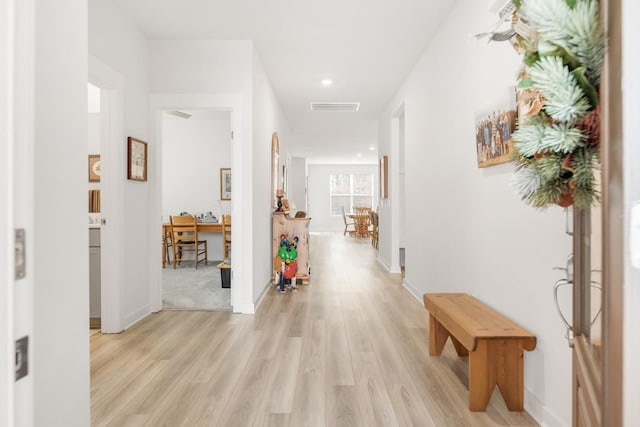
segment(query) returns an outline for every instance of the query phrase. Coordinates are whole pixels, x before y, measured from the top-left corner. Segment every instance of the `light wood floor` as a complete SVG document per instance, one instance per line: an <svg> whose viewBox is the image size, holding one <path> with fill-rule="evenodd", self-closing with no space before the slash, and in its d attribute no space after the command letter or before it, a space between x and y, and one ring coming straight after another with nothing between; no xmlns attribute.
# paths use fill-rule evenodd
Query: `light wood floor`
<svg viewBox="0 0 640 427"><path fill-rule="evenodd" d="M152 315L120 335L96 335L91 338L91 389L92 425L99 426L416 426L484 426L537 425L526 413L508 413L500 394L495 391L485 414L468 412L467 372L466 359L457 358L450 342L441 357L428 357L428 317L423 305L402 288L399 275L388 274L376 262L377 253L367 241L344 237L340 234L315 234L311 236L312 284L301 286L297 292L282 294L270 289L256 315L241 315L224 312L169 311Z"/></svg>

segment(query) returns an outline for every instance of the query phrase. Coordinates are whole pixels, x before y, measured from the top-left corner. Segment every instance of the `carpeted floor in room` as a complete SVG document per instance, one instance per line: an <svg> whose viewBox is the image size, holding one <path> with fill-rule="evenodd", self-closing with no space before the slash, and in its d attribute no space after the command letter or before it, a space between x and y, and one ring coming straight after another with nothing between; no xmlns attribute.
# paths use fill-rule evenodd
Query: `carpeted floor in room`
<svg viewBox="0 0 640 427"><path fill-rule="evenodd" d="M195 269L192 262L185 262L174 270L172 265L168 266L162 270L162 287L163 309L204 310L231 310L230 298L231 294L231 288L222 288L220 270L215 266L221 262L210 260L206 266L202 265Z"/></svg>

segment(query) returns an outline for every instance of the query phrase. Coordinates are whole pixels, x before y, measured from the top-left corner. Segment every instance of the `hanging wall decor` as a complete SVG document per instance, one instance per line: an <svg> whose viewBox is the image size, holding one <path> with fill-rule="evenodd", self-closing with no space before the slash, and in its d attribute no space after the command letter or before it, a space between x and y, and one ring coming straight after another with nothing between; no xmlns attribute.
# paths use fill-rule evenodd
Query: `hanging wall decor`
<svg viewBox="0 0 640 427"><path fill-rule="evenodd" d="M385 155L379 159L379 188L380 198L385 199L389 197L388 190L388 156Z"/></svg>
<svg viewBox="0 0 640 427"><path fill-rule="evenodd" d="M128 137L128 150L127 173L127 177L129 180L142 181L147 181L147 143L141 140L132 137Z"/></svg>
<svg viewBox="0 0 640 427"><path fill-rule="evenodd" d="M495 104L495 108L489 113L480 114L476 114L475 123L475 141L478 167L482 168L508 162L513 160L513 146L512 135L515 129L516 118L515 95L515 90L512 88L504 93L509 95L503 101Z"/></svg>
<svg viewBox="0 0 640 427"><path fill-rule="evenodd" d="M220 200L231 200L232 194L232 181L231 168L220 168Z"/></svg>
<svg viewBox="0 0 640 427"><path fill-rule="evenodd" d="M100 182L101 174L101 162L99 154L89 154L88 157L88 172L89 182Z"/></svg>
<svg viewBox="0 0 640 427"><path fill-rule="evenodd" d="M514 36L510 39L517 51L523 54L523 63L519 78L519 117L517 129L513 135L517 169L511 183L513 189L531 206L542 207L556 204L565 207L573 205L582 209L598 202L599 196L595 188L595 172L599 167L599 85L605 45L605 37L597 0L512 0L516 10L512 18Z"/></svg>

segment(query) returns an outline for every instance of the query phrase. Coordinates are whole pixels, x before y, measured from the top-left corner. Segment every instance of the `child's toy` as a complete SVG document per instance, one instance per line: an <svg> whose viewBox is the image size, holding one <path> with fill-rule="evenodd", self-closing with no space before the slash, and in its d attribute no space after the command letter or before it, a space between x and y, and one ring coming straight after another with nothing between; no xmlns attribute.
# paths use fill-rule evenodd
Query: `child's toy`
<svg viewBox="0 0 640 427"><path fill-rule="evenodd" d="M295 278L297 271L297 264L296 260L298 253L296 248L299 241L299 239L296 235L291 242L286 235L282 234L280 237L280 245L275 259L274 264L280 266L280 277L278 282L280 292L286 292L285 285L286 284L290 285L291 289L296 289Z"/></svg>

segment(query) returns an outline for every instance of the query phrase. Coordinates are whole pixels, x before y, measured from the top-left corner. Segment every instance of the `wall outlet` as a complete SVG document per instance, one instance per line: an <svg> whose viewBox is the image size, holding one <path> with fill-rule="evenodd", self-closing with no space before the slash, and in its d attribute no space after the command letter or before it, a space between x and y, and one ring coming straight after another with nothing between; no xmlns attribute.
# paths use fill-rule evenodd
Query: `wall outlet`
<svg viewBox="0 0 640 427"><path fill-rule="evenodd" d="M15 382L28 375L28 335L17 340L15 344Z"/></svg>

